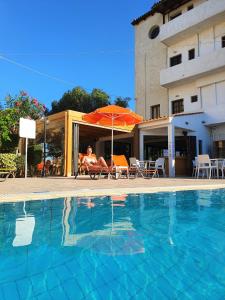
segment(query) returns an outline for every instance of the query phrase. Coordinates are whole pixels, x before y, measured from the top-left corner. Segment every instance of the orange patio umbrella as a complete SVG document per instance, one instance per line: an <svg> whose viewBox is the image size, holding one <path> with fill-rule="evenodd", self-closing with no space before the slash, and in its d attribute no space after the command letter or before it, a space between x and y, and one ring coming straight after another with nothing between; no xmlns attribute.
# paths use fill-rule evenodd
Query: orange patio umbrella
<svg viewBox="0 0 225 300"><path fill-rule="evenodd" d="M115 105L108 105L110 106L103 107L83 116L83 120L87 122L104 126L111 126L112 130L112 134L111 153L111 162L114 163L112 162L113 156L113 136L114 126L126 126L138 124L144 119L139 115L133 112L129 109L125 108Z"/></svg>

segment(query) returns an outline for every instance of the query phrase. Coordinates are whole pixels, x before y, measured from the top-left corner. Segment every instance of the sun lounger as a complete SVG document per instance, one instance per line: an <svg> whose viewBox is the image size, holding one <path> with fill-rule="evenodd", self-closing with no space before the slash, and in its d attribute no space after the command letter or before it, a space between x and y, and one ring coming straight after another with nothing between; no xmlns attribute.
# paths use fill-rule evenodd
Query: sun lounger
<svg viewBox="0 0 225 300"><path fill-rule="evenodd" d="M111 168L109 167L104 167L97 165L91 165L84 163L82 163L83 159L86 155L86 154L81 153L79 154L78 163L78 171L75 175L75 179L76 179L78 175L84 174L88 174L92 180L93 179L97 178L98 180L101 176L102 175L109 176L109 175L111 172ZM94 153L92 157L96 157Z"/></svg>
<svg viewBox="0 0 225 300"><path fill-rule="evenodd" d="M113 155L113 162L114 172L116 172L117 173L116 178L118 177L119 178L122 176L127 176L125 177L129 178L132 176L136 177L137 173L137 168L133 166L128 167L130 166L129 165L125 156L126 155Z"/></svg>
<svg viewBox="0 0 225 300"><path fill-rule="evenodd" d="M0 168L0 178L5 178L3 179L11 178L15 178L15 175L16 169L10 169L4 168Z"/></svg>

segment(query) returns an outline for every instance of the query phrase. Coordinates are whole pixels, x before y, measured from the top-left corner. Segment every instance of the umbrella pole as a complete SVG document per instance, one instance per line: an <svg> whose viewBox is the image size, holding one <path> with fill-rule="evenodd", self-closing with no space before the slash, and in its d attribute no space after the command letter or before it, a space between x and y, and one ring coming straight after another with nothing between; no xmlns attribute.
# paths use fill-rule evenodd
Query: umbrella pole
<svg viewBox="0 0 225 300"><path fill-rule="evenodd" d="M111 167L113 167L113 144L114 134L113 130L114 124L114 116L112 116L112 134L111 149Z"/></svg>

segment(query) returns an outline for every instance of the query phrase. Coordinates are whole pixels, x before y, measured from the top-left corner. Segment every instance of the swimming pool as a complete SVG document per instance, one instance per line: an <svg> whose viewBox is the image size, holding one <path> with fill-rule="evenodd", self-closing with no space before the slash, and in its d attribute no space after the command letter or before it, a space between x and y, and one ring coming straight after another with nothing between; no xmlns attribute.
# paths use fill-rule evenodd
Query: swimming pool
<svg viewBox="0 0 225 300"><path fill-rule="evenodd" d="M107 196L99 198L70 198L0 204L0 299L76 299L124 299L225 299L225 190L211 190L209 191L188 191L182 192L111 196Z"/></svg>

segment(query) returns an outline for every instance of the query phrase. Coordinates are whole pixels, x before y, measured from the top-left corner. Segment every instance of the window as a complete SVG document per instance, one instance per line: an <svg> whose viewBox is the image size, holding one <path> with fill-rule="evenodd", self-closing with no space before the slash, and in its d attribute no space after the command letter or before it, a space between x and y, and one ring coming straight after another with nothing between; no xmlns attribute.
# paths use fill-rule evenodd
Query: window
<svg viewBox="0 0 225 300"><path fill-rule="evenodd" d="M194 48L190 50L189 50L188 54L189 52L189 60L191 60L195 58L195 49Z"/></svg>
<svg viewBox="0 0 225 300"><path fill-rule="evenodd" d="M192 96L191 97L191 103L197 102L198 100L198 96L196 95Z"/></svg>
<svg viewBox="0 0 225 300"><path fill-rule="evenodd" d="M215 156L218 157L225 158L225 141L222 140L214 142Z"/></svg>
<svg viewBox="0 0 225 300"><path fill-rule="evenodd" d="M155 106L151 106L151 119L156 119L160 117L160 105L153 105Z"/></svg>
<svg viewBox="0 0 225 300"><path fill-rule="evenodd" d="M177 12L177 13L171 16L170 16L169 20L170 18L170 21L180 16L181 14L182 16L182 12Z"/></svg>
<svg viewBox="0 0 225 300"><path fill-rule="evenodd" d="M179 100L172 101L172 114L175 114L180 113L184 111L184 101L183 99L179 99Z"/></svg>
<svg viewBox="0 0 225 300"><path fill-rule="evenodd" d="M177 65L182 63L182 55L180 54L175 56L174 56L170 58L170 67Z"/></svg>
<svg viewBox="0 0 225 300"><path fill-rule="evenodd" d="M149 37L150 39L154 39L159 35L160 31L160 27L157 25L156 25L152 27L149 32Z"/></svg>
<svg viewBox="0 0 225 300"><path fill-rule="evenodd" d="M221 39L222 44L222 48L225 48L225 37L224 35Z"/></svg>
<svg viewBox="0 0 225 300"><path fill-rule="evenodd" d="M187 9L189 11L193 9L194 7L194 5L192 4L188 6Z"/></svg>

